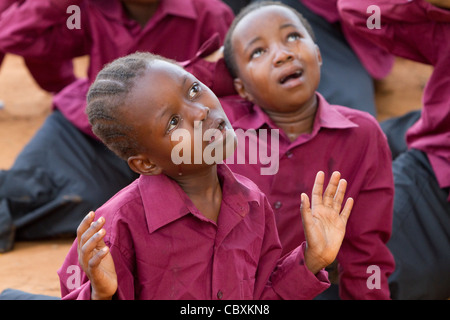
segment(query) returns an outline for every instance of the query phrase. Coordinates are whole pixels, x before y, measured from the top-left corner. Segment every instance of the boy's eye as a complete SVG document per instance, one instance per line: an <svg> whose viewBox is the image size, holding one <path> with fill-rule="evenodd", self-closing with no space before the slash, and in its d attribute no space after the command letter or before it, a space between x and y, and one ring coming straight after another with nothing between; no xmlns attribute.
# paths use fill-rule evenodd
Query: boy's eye
<svg viewBox="0 0 450 320"><path fill-rule="evenodd" d="M257 58L263 54L264 53L264 49L260 48L258 48L254 50L251 53L251 54L250 58L252 59Z"/></svg>
<svg viewBox="0 0 450 320"><path fill-rule="evenodd" d="M181 120L180 116L173 116L170 120L168 124L167 131L167 133L169 133L175 129L177 127Z"/></svg>
<svg viewBox="0 0 450 320"><path fill-rule="evenodd" d="M300 34L295 32L296 33L292 33L287 36L287 41L290 42L291 42L301 39L301 35Z"/></svg>
<svg viewBox="0 0 450 320"><path fill-rule="evenodd" d="M198 83L194 83L190 89L189 90L188 94L190 99L191 99L195 98L197 94L201 91L201 88L199 84Z"/></svg>

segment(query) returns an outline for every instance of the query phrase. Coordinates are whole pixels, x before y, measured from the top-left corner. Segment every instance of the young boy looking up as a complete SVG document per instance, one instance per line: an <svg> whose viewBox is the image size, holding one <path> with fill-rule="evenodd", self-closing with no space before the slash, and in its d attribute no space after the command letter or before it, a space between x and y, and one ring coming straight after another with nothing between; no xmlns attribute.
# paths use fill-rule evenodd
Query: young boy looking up
<svg viewBox="0 0 450 320"><path fill-rule="evenodd" d="M4 226L0 231L0 252L11 250L15 239L28 240L71 235L75 235L77 227L87 212L96 209L119 190L137 178L136 174L130 170L127 164L106 148L93 134L85 112L87 90L103 66L117 58L139 51L147 51L180 61L190 58L211 38L222 42L234 16L230 8L218 0L43 0L38 1L28 0L17 2L0 16L0 51L20 55L26 59L52 61L55 65L79 56L89 55L87 78L81 78L67 86L53 98L54 110L33 138L19 155L9 170L0 170L0 220ZM67 28L67 21L71 16L66 12L70 6L80 9L72 16L80 22L80 29ZM99 161L103 166L103 170L97 169Z"/></svg>
<svg viewBox="0 0 450 320"><path fill-rule="evenodd" d="M339 249L353 202L349 199L339 215L346 187L346 180L339 181L339 172L333 175L322 199L323 173L318 173L313 195L311 212L308 196L302 194L302 211L307 241L283 258L272 211L263 193L248 179L232 173L225 164L208 164L204 161L196 164L175 164L172 160L172 151L177 142L170 137L183 128L192 137L200 127L205 135L207 128L219 131L215 139L204 139L200 145L202 151L212 145L225 149L236 141L230 124L216 96L192 75L173 62L150 54L137 53L114 61L103 69L89 90L87 112L94 131L104 143L128 163L131 169L140 174L138 179L115 195L95 213L101 217L94 223L94 212L89 213L78 228L77 238L59 272L63 299L96 299L303 299L312 298L328 286L326 276L322 268L332 261ZM72 273L79 265L83 270L82 279L74 279Z"/></svg>
<svg viewBox="0 0 450 320"><path fill-rule="evenodd" d="M248 7L236 17L227 35L224 46L224 57L234 81L237 92L251 104L233 103L232 99L222 103L235 130L264 129L271 131L279 129L279 144L270 146L271 150L279 155L279 167L273 174L261 175L261 168L265 167L260 158L256 164L238 164L235 158L234 165L227 160L232 171L243 175L255 182L266 195L274 210L279 234L284 253L289 252L305 240L297 208L300 204L297 194L304 192L308 194L315 178L314 172L325 169L326 176L330 176L333 171L339 171L349 183L348 194L355 199L355 205L349 227L338 256L340 297L350 299L389 299L388 277L394 269L394 261L386 245L391 232L393 196L393 183L390 152L386 140L375 119L367 113L336 105L330 105L316 90L320 80L321 55L308 24L298 12L287 6L274 2L261 2ZM239 138L237 155L241 151L248 154L249 144ZM368 279L372 274L370 266L377 266L376 284L367 285Z"/></svg>

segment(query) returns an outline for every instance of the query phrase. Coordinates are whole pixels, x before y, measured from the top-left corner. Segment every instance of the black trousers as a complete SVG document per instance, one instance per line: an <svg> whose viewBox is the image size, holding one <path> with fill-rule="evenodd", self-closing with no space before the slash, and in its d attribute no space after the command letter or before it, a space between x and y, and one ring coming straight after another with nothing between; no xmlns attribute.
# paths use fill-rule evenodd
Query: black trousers
<svg viewBox="0 0 450 320"><path fill-rule="evenodd" d="M81 219L91 210L95 210L105 202L119 190L134 180L138 176L130 170L126 162L119 158L101 143L83 134L68 121L59 111L55 111L48 117L43 125L32 139L21 152L10 170L0 170L0 252L11 250L15 240L32 240L55 237L74 236Z"/></svg>
<svg viewBox="0 0 450 320"><path fill-rule="evenodd" d="M34 294L15 289L7 288L9 289L6 289L0 293L0 300L60 300L61 298L53 296L44 295L38 294Z"/></svg>
<svg viewBox="0 0 450 320"><path fill-rule="evenodd" d="M450 202L447 201L449 190L440 188L426 154L418 150L411 149L401 154L393 161L393 169L395 188L393 223L392 235L388 245L395 259L396 269L389 279L391 295L392 299L446 299L450 297Z"/></svg>
<svg viewBox="0 0 450 320"><path fill-rule="evenodd" d="M447 200L450 190L442 189L439 185L426 154L418 150L408 150L405 137L407 131L420 117L422 111L412 111L402 116L386 120L380 124L387 137L393 158L393 170L395 187L393 225L392 234L388 246L394 256L396 264L396 268L389 280L392 299L446 299L450 297L450 204Z"/></svg>

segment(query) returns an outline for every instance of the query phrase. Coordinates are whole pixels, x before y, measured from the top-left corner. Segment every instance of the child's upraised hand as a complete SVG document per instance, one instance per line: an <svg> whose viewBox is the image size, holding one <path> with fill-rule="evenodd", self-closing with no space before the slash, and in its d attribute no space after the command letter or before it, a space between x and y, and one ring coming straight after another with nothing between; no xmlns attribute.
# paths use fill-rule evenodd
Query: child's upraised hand
<svg viewBox="0 0 450 320"><path fill-rule="evenodd" d="M117 277L113 259L111 254L103 239L106 233L104 229L101 229L105 222L103 217L99 218L96 222L93 222L95 215L92 211L83 219L77 230L78 252L78 259L81 266L91 283L92 292L91 296L93 300L107 299L111 299L117 289Z"/></svg>
<svg viewBox="0 0 450 320"><path fill-rule="evenodd" d="M334 172L331 177L328 185L322 198L324 179L324 173L320 171L317 173L312 192L311 208L308 196L302 192L301 199L301 204L300 208L307 245L305 252L305 263L309 270L315 274L334 261L344 238L346 226L353 204L353 199L349 197L341 213L340 212L347 184L345 180L340 180L340 172Z"/></svg>

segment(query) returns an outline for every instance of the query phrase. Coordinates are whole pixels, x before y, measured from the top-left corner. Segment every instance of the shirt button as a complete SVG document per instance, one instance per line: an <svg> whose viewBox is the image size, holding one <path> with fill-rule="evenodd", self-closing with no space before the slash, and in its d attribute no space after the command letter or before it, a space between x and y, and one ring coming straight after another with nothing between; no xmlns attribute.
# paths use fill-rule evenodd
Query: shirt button
<svg viewBox="0 0 450 320"><path fill-rule="evenodd" d="M217 297L220 301L223 297L223 293L220 289L217 293Z"/></svg>
<svg viewBox="0 0 450 320"><path fill-rule="evenodd" d="M280 209L282 207L282 203L280 201L276 201L273 206L275 209Z"/></svg>
<svg viewBox="0 0 450 320"><path fill-rule="evenodd" d="M287 151L285 154L287 158L292 158L293 154L291 151Z"/></svg>

